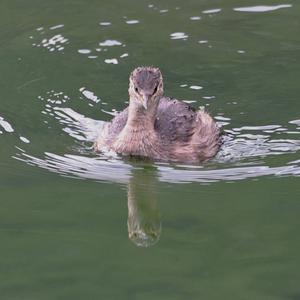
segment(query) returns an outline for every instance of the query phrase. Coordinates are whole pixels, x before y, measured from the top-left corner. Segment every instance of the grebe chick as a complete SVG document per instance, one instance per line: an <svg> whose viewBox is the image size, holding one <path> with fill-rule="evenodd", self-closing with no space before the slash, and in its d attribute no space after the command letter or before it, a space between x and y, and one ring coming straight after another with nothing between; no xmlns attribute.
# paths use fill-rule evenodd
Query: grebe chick
<svg viewBox="0 0 300 300"><path fill-rule="evenodd" d="M181 101L163 96L163 79L159 69L151 67L138 67L131 74L129 80L129 106L115 116L110 122L106 123L100 135L97 139L94 146L96 151L101 151L105 149L112 150L119 154L129 156L135 156L163 161L186 162L191 162L195 163L207 160L215 156L220 146L220 131L216 123L209 114L203 111L197 111L189 105Z"/></svg>

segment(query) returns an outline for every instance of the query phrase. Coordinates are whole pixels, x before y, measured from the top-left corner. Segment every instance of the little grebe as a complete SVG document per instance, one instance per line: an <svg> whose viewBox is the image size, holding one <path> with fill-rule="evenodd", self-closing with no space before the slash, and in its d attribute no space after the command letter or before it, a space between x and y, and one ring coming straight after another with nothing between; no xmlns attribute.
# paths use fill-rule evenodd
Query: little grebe
<svg viewBox="0 0 300 300"><path fill-rule="evenodd" d="M100 151L107 149L112 150L119 154L131 156L138 156L157 160L183 162L198 162L206 160L213 157L217 152L220 146L220 131L216 123L210 115L203 111L197 111L192 107L185 103L172 98L163 96L163 81L161 73L158 68L148 67L138 67L131 74L129 80L129 95L130 99L129 106L114 117L111 122L106 123L100 135L95 143L95 150Z"/></svg>

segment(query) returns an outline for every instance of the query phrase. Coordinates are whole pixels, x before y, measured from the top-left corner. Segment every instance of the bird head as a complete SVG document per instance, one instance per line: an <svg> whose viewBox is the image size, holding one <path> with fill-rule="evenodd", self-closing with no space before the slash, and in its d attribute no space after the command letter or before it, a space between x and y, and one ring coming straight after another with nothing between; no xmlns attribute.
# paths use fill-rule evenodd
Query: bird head
<svg viewBox="0 0 300 300"><path fill-rule="evenodd" d="M150 67L139 67L134 69L130 76L129 81L129 91L130 101L134 101L138 107L142 107L146 110L153 108L151 107L156 107L160 98L163 94L163 79L160 71L158 68Z"/></svg>

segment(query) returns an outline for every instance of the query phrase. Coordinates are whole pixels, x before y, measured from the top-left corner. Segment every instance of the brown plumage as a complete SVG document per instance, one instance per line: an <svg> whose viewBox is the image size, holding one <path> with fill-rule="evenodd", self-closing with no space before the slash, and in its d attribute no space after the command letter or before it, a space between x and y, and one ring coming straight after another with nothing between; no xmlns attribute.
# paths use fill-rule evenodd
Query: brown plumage
<svg viewBox="0 0 300 300"><path fill-rule="evenodd" d="M125 155L144 157L156 160L183 162L197 162L204 161L214 156L217 152L220 146L220 132L218 126L209 114L203 111L197 111L189 105L183 102L163 96L163 80L159 69L150 67L138 67L130 75L129 93L130 99L129 106L113 118L112 121L106 124L103 130L95 143L95 148L98 152L108 148L120 154Z"/></svg>

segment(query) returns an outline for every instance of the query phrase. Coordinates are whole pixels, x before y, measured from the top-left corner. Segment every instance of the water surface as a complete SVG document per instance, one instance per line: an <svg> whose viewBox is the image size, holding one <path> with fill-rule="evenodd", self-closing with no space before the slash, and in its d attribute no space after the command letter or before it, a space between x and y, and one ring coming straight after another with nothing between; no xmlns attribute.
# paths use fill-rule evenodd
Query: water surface
<svg viewBox="0 0 300 300"><path fill-rule="evenodd" d="M299 295L299 241L300 107L298 97L300 69L299 6L298 2L188 1L75 1L4 1L0 4L0 58L1 64L0 93L0 220L1 249L0 254L0 281L1 299L140 299L217 299L222 298L263 299L297 299ZM160 67L164 77L166 95L182 99L196 107L204 106L218 121L226 136L222 149L215 159L203 165L184 165L128 160L111 153L96 155L92 150L93 141L101 129L102 124L127 105L128 74L138 65L152 65Z"/></svg>

